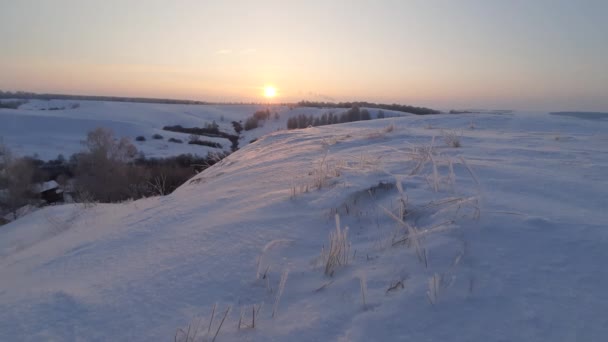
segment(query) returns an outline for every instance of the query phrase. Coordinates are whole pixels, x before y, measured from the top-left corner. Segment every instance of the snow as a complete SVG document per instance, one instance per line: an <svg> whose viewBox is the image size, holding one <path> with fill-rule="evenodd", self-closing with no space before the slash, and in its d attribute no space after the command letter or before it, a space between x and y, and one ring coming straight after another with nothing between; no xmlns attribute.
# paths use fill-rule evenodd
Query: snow
<svg viewBox="0 0 608 342"><path fill-rule="evenodd" d="M174 339L177 329L201 325L199 337L211 340L227 307L231 308L216 340L336 341L405 340L410 341L602 341L608 332L608 275L604 269L608 259L606 201L608 190L608 122L575 117L520 112L516 113L413 116L269 133L196 176L170 195L117 204L48 206L0 228L0 332L6 340L92 340L164 341ZM350 264L337 268L333 276L324 275L322 252L334 227L337 212L350 240ZM237 329L241 309L248 324L253 306L262 304L253 329ZM406 229L398 220L402 200L405 205L404 224L417 229L418 240L410 233L410 246L397 242L408 237ZM459 137L462 147L452 149L443 140L447 131ZM272 313L282 274L288 274L274 318ZM210 335L206 334L214 303L217 307ZM442 280L435 294L428 284L433 278ZM157 105L143 105L142 112Z"/></svg>
<svg viewBox="0 0 608 342"><path fill-rule="evenodd" d="M88 132L98 127L110 128L117 137L129 137L140 151L147 157L166 157L186 153L196 154L204 157L209 152L221 152L221 150L204 146L188 144L189 134L179 133L162 130L164 126L202 127L215 121L223 133L235 134L231 121L242 121L244 126L245 120L258 110L264 110L269 106L257 105L191 105L90 101L48 100L30 100L16 110L8 109L0 109L0 138L16 155L29 156L35 155L44 160L56 159L60 153L66 158L84 149L82 143ZM302 114L318 116L331 110L314 108L299 108L291 109L285 106L274 105L269 108L280 115L278 121L273 118L264 122L263 127L248 131L243 131L238 146L243 147L253 140L268 133L285 129L288 118ZM228 139L202 136L202 140L220 143L223 151L231 151L231 143ZM385 111L387 116L400 116L405 114L399 112ZM182 144L168 142L169 138L182 139ZM145 136L146 142L134 141L137 136ZM151 138L156 133L164 137L158 140ZM330 109L337 113L341 110Z"/></svg>
<svg viewBox="0 0 608 342"><path fill-rule="evenodd" d="M44 192L49 190L58 188L59 186L59 185L56 181L52 180L50 181L44 182L39 185L38 192Z"/></svg>

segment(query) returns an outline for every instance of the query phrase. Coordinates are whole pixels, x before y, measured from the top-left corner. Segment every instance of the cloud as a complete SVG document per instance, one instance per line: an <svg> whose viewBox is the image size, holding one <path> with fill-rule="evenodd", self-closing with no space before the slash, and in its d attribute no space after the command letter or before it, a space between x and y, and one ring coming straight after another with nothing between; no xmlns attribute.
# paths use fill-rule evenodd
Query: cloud
<svg viewBox="0 0 608 342"><path fill-rule="evenodd" d="M231 54L232 52L232 50L230 49L221 49L215 52L218 54Z"/></svg>

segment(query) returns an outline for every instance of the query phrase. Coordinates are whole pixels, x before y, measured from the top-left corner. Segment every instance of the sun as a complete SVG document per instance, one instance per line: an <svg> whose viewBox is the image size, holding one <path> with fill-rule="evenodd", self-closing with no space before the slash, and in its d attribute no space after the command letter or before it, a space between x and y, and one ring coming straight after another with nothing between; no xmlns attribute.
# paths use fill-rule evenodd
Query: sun
<svg viewBox="0 0 608 342"><path fill-rule="evenodd" d="M271 86L265 86L264 89L264 96L268 98L274 98L277 94L277 90L275 87Z"/></svg>

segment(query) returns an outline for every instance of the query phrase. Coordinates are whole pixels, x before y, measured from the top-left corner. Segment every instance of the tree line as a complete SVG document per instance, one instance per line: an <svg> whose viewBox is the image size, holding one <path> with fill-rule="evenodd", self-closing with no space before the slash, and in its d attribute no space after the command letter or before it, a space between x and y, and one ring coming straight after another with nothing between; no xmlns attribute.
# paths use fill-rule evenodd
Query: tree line
<svg viewBox="0 0 608 342"><path fill-rule="evenodd" d="M224 152L210 153L203 157L187 154L166 158L147 158L137 150L128 138L116 138L111 130L104 128L98 128L89 132L83 142L84 150L73 155L68 159L60 155L55 160L43 161L33 157L15 157L5 145L0 143L0 212L11 212L16 218L18 209L27 204L36 205L41 204L40 195L36 191L36 185L46 181L53 180L71 189L75 202L115 202L157 195L165 195L170 193L197 173L214 164L229 154Z"/></svg>
<svg viewBox="0 0 608 342"><path fill-rule="evenodd" d="M419 107L407 105L395 104L382 104L367 102L341 102L337 103L329 102L305 101L301 101L296 104L302 107L327 108L343 108L362 107L396 111L420 115L435 114L440 114L441 112L436 110L424 107Z"/></svg>
<svg viewBox="0 0 608 342"><path fill-rule="evenodd" d="M287 122L287 129L299 129L314 126L312 127L327 125L350 122L366 120L371 120L371 116L368 110L354 106L341 114L335 114L332 112L325 113L320 116L314 117L310 115L301 114L296 117L289 118ZM384 117L384 113L379 113L378 118Z"/></svg>

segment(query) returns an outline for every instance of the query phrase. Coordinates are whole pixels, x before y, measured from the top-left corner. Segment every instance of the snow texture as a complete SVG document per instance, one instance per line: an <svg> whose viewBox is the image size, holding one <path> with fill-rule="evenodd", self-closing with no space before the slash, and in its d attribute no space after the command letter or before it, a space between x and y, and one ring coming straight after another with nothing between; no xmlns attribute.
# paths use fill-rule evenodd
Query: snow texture
<svg viewBox="0 0 608 342"><path fill-rule="evenodd" d="M608 333L607 215L608 169L608 121L537 113L407 116L267 134L196 176L170 195L117 204L99 204L88 208L77 204L45 207L0 228L0 337L12 341L150 341L185 340L184 334L197 328L197 340L212 340L227 307L231 307L215 341L602 341ZM183 113L200 107L103 103L94 108L130 107L131 118L107 117L132 135L140 134L150 120L165 124L200 125L200 119ZM324 273L330 233L336 231L336 213L340 229L348 228L349 260L330 276ZM461 148L448 147L443 138L447 131L459 137ZM229 120L250 110L217 108ZM47 118L60 131L68 121L51 117ZM85 122L87 104L83 103L76 116ZM238 323L251 324L252 308L257 311L254 329ZM23 114L2 111L3 126L6 118ZM215 318L210 329L208 325L215 304ZM176 112L174 121L162 116Z"/></svg>

